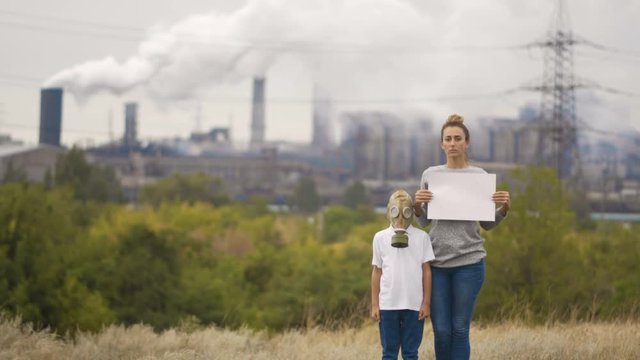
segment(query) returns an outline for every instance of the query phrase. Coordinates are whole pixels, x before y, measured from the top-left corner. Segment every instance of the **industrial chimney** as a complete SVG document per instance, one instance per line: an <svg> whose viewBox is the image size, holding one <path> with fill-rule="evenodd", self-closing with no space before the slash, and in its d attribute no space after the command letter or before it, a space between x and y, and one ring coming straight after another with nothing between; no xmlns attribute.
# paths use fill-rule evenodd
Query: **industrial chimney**
<svg viewBox="0 0 640 360"><path fill-rule="evenodd" d="M251 132L250 147L258 147L264 143L265 135L265 79L261 77L254 78L253 85L252 119L251 124Z"/></svg>
<svg viewBox="0 0 640 360"><path fill-rule="evenodd" d="M312 131L312 146L317 149L326 150L332 146L332 130L333 132L331 121L331 104L328 96L324 90L319 85L315 84L313 90L313 98Z"/></svg>
<svg viewBox="0 0 640 360"><path fill-rule="evenodd" d="M63 88L43 88L41 91L40 114L39 144L46 144L60 147L62 114L62 106Z"/></svg>
<svg viewBox="0 0 640 360"><path fill-rule="evenodd" d="M127 148L134 148L137 144L137 103L131 102L129 103L125 103L125 130L123 138L123 145Z"/></svg>

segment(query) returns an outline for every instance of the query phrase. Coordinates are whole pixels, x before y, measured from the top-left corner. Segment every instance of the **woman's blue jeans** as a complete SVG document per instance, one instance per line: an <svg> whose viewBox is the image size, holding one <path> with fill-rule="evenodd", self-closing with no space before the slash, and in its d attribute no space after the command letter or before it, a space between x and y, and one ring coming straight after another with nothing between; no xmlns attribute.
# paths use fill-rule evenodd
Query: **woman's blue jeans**
<svg viewBox="0 0 640 360"><path fill-rule="evenodd" d="M436 359L441 360L455 360L470 359L470 348L469 333L471 320L476 299L484 281L485 273L484 259L474 264L450 268L431 267L432 279L431 314L431 318L434 334L434 343Z"/></svg>
<svg viewBox="0 0 640 360"><path fill-rule="evenodd" d="M379 323L382 348L383 352L382 356L382 360L397 359L399 351L401 348L403 360L418 359L418 350L422 340L424 325L424 320L418 320L419 311L409 310L381 310Z"/></svg>

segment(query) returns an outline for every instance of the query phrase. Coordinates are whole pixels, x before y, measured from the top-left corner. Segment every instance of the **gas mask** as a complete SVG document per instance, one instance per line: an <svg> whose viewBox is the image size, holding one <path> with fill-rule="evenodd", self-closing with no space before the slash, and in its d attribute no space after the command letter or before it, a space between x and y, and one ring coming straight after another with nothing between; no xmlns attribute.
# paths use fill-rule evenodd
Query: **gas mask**
<svg viewBox="0 0 640 360"><path fill-rule="evenodd" d="M398 190L391 195L387 206L387 214L391 225L395 232L392 238L391 246L398 248L405 248L409 246L408 237L406 230L412 222L413 218L413 204L411 196L405 190Z"/></svg>

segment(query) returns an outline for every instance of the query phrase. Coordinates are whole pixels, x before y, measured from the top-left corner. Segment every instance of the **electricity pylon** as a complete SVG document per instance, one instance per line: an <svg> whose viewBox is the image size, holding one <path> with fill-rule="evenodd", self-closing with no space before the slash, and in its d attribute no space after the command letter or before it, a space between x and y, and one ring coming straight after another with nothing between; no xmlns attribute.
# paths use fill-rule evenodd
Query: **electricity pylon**
<svg viewBox="0 0 640 360"><path fill-rule="evenodd" d="M532 45L543 49L544 57L544 66L542 84L531 88L542 93L540 117L538 128L537 151L537 163L554 168L560 178L565 179L577 176L580 172L580 160L577 133L577 123L575 105L575 89L585 86L576 80L574 75L573 46L582 41L576 39L569 26L568 15L565 9L564 0L558 0L557 5L549 31L545 39Z"/></svg>

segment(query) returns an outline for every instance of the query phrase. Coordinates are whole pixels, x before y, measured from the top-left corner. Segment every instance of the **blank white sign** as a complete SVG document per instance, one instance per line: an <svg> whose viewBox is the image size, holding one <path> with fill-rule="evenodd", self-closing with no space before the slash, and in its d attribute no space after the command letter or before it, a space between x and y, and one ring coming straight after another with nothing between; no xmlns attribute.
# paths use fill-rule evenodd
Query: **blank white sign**
<svg viewBox="0 0 640 360"><path fill-rule="evenodd" d="M457 220L495 221L495 204L491 198L496 188L496 174L464 173L434 172L427 175L428 188L433 194L433 198L428 204L428 219Z"/></svg>

